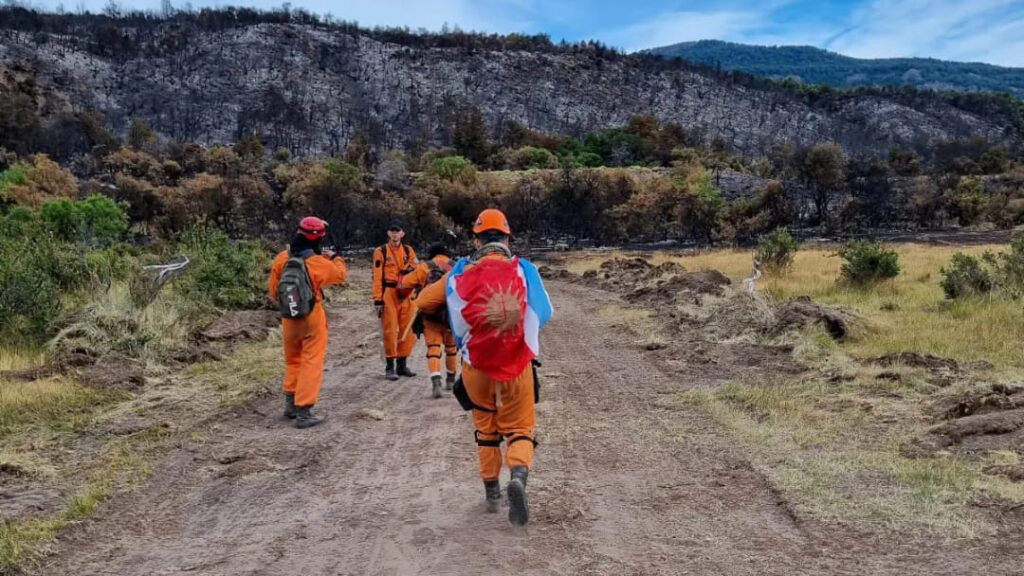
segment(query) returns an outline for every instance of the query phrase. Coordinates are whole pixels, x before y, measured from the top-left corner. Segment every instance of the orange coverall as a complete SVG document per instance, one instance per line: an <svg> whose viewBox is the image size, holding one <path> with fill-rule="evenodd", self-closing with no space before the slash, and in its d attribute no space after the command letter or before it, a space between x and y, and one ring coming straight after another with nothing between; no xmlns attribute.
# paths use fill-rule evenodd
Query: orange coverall
<svg viewBox="0 0 1024 576"><path fill-rule="evenodd" d="M416 265L416 254L412 248L404 245L396 247L389 243L376 249L373 256L373 286L372 291L374 303L384 305L381 317L385 354L387 358L405 358L411 356L415 343L415 335L410 331L404 340L399 341L400 334L409 324L413 318L414 308L410 298L401 296L397 287L402 271Z"/></svg>
<svg viewBox="0 0 1024 576"><path fill-rule="evenodd" d="M454 336L447 322L439 322L423 317L424 337L427 347L428 368L431 376L440 376L442 372L442 347L444 350L445 368L449 374L455 374L457 370L457 360L458 350ZM426 286L430 273L430 266L425 262L421 262L412 273L403 278L402 287L419 290ZM450 263L450 257L440 254L431 259L434 263L444 267Z"/></svg>
<svg viewBox="0 0 1024 576"><path fill-rule="evenodd" d="M485 481L498 479L502 465L501 442L503 437L507 439L506 462L509 468L517 466L531 467L534 451L535 410L532 366L528 365L516 378L508 382L498 382L473 367L463 359L462 366L462 378L468 394L473 403L492 412L472 410L478 452L480 476ZM446 288L448 273L442 279L424 288L416 299L414 304L421 310L428 313L436 311L446 305ZM484 258L503 258L499 254L484 256Z"/></svg>
<svg viewBox="0 0 1024 576"><path fill-rule="evenodd" d="M332 259L322 255L313 255L306 259L306 265L317 301L307 318L295 319L282 319L282 337L286 367L283 388L285 392L295 394L295 405L299 407L316 405L321 386L328 334L326 314L322 304L322 287L344 283L347 277L347 268L344 260L339 257ZM285 250L278 254L273 262L268 284L271 299L276 299L281 274L289 258L289 252Z"/></svg>

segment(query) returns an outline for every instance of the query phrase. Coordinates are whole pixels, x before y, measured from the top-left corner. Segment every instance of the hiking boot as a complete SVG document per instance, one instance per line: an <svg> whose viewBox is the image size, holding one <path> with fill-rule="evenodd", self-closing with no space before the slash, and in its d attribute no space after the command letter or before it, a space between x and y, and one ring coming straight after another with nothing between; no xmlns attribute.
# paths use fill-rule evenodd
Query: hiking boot
<svg viewBox="0 0 1024 576"><path fill-rule="evenodd" d="M437 375L431 377L432 387L432 397L436 399L441 397L441 393L442 381L441 376Z"/></svg>
<svg viewBox="0 0 1024 576"><path fill-rule="evenodd" d="M452 391L456 378L456 374L451 372L450 371L447 375L444 389L447 391Z"/></svg>
<svg viewBox="0 0 1024 576"><path fill-rule="evenodd" d="M489 513L496 513L499 511L501 498L501 490L499 480L495 479L496 480L484 480L486 504L486 511Z"/></svg>
<svg viewBox="0 0 1024 576"><path fill-rule="evenodd" d="M396 374L395 367L395 362L393 358L388 358L386 361L386 365L385 376L387 380L392 381L397 381L400 377Z"/></svg>
<svg viewBox="0 0 1024 576"><path fill-rule="evenodd" d="M285 399L284 406L283 417L287 419L294 419L296 418L295 395L294 393L285 393Z"/></svg>
<svg viewBox="0 0 1024 576"><path fill-rule="evenodd" d="M527 524L529 517L529 509L526 492L526 485L528 474L528 468L524 466L519 466L511 468L511 478L508 484L507 489L509 504L509 521L514 525L522 526Z"/></svg>
<svg viewBox="0 0 1024 576"><path fill-rule="evenodd" d="M396 371L395 371L398 376L413 377L417 375L409 369L407 365L407 358L402 357L397 359Z"/></svg>
<svg viewBox="0 0 1024 576"><path fill-rule="evenodd" d="M294 424L296 428L303 429L319 425L323 422L323 418L312 413L311 410L312 406L304 406L300 407L296 407L296 414Z"/></svg>

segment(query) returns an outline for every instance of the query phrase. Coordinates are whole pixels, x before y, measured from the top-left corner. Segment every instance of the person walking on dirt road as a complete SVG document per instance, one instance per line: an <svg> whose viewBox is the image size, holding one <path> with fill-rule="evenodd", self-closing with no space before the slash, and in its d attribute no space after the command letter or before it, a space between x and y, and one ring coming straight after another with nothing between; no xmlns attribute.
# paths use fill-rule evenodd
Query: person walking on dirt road
<svg viewBox="0 0 1024 576"><path fill-rule="evenodd" d="M346 264L340 256L322 248L327 226L327 222L315 217L306 217L301 220L299 227L288 249L279 253L274 259L268 283L270 297L282 307L282 338L285 362L285 375L283 385L285 397L285 417L293 420L296 428L307 428L321 423L323 419L310 411L316 403L322 383L324 360L327 346L328 332L326 314L322 303L324 287L343 283L347 276Z"/></svg>
<svg viewBox="0 0 1024 576"><path fill-rule="evenodd" d="M552 316L551 302L536 267L526 260L514 257L509 247L511 231L506 218L499 210L489 209L481 213L474 225L476 251L471 257L460 259L442 280L424 288L414 302L424 313L434 313L447 306L450 323L462 356L462 376L454 386L454 394L464 409L472 410L481 478L484 482L487 511L498 512L501 496L499 477L502 466L501 443L506 440L506 461L511 473L507 489L510 523L525 526L529 518L526 484L535 449L535 404L539 391L534 368L539 351L539 330Z"/></svg>
<svg viewBox="0 0 1024 576"><path fill-rule="evenodd" d="M413 334L405 329L413 319L414 307L410 298L411 290L407 288L398 288L402 278L413 271L417 262L416 253L409 245L402 243L405 236L402 221L395 219L388 225L388 243L374 250L373 261L373 280L372 295L375 308L382 327L382 337L385 354L385 377L392 381L398 380L400 376L414 377L415 373L408 368L407 361L413 350L416 340Z"/></svg>
<svg viewBox="0 0 1024 576"><path fill-rule="evenodd" d="M427 347L426 354L432 387L432 397L441 398L442 382L442 357L444 358L446 372L445 389L450 391L454 384L457 371L458 350L454 336L449 326L446 309L430 314L420 313L418 320L422 322L422 331ZM436 243L429 248L427 260L419 263L413 272L403 278L400 288L408 288L419 292L425 287L441 280L452 267L450 253L443 243Z"/></svg>

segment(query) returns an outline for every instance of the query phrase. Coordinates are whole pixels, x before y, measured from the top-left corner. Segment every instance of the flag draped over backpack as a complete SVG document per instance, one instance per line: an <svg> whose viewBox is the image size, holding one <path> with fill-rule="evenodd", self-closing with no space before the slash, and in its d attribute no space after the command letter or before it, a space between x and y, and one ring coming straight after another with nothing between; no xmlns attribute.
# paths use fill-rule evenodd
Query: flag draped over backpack
<svg viewBox="0 0 1024 576"><path fill-rule="evenodd" d="M539 353L539 330L550 318L552 311L550 300L535 266L528 261L517 258L510 259L486 258L476 262L463 258L452 269L446 287L446 297L450 323L458 345L466 362L498 381L510 381L517 377Z"/></svg>

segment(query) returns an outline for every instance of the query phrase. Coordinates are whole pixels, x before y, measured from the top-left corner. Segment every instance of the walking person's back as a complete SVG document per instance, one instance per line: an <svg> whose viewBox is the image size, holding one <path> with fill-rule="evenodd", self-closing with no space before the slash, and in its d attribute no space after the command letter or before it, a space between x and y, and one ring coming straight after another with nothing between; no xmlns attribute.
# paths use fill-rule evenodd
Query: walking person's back
<svg viewBox="0 0 1024 576"><path fill-rule="evenodd" d="M551 303L536 268L527 261L514 257L509 248L510 230L504 215L498 210L486 210L480 215L473 228L477 250L471 258L460 260L441 281L426 287L415 301L417 307L430 314L447 306L450 323L462 355L462 377L455 387L455 394L465 409L472 410L481 478L484 482L487 511L498 512L501 491L499 478L502 466L501 443L506 442L505 460L511 473L508 488L510 522L519 525L527 524L529 516L526 485L536 445L535 424L536 380L533 363L539 352L539 330L551 317Z"/></svg>

